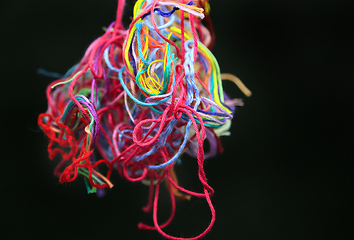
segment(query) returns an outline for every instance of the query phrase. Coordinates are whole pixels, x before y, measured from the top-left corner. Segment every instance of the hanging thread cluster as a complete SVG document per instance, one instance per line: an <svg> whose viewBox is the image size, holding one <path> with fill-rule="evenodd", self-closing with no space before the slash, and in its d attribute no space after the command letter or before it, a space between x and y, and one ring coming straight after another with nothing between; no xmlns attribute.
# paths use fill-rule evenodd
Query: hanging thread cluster
<svg viewBox="0 0 354 240"><path fill-rule="evenodd" d="M207 0L184 1L180 0L138 0L134 6L133 17L128 29L124 29L122 18L125 1L119 0L116 21L110 24L103 35L94 41L88 48L80 63L71 68L66 74L50 84L46 91L48 110L39 116L38 123L50 141L48 148L50 160L59 155L61 160L54 172L61 183L70 182L76 179L79 175L83 177L89 193L98 193L104 188L113 188L110 178L113 169L117 169L121 176L132 182L140 181L150 186L150 192L147 205L142 209L146 212L153 212L153 226L141 223L137 226L141 229L156 230L165 237L171 239L185 239L168 235L162 229L172 221L175 211L175 200L189 200L192 196L206 199L211 211L211 222L202 234L189 239L199 239L209 232L215 221L215 211L210 198L214 191L209 185L203 168L204 160L222 151L219 136L228 135L235 106L243 106L242 99L229 99L223 90L222 79L234 81L247 96L252 95L238 78L230 74L220 74L219 64L210 50L214 42L214 34L209 14L210 8ZM188 190L179 185L174 169L176 163L184 152L196 158L198 166L198 177L205 191L198 193ZM160 186L164 179L170 196L172 209L170 217L163 223L158 222L157 211ZM206 139L210 144L209 152L204 152L203 144ZM98 160L93 153L96 149L103 158ZM99 171L101 165L106 165L105 173ZM49 75L43 68L42 73Z"/></svg>

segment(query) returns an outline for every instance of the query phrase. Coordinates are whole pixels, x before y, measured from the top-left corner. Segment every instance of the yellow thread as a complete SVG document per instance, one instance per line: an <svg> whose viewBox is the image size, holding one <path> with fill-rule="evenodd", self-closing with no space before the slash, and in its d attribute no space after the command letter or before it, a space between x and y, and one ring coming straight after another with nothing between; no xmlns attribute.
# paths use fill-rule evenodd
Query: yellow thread
<svg viewBox="0 0 354 240"><path fill-rule="evenodd" d="M141 13L142 9L142 8L141 6L145 0L139 0L135 3L133 11L134 12L133 17L133 18L137 18L136 17L139 13L139 9Z"/></svg>
<svg viewBox="0 0 354 240"><path fill-rule="evenodd" d="M129 50L132 40L134 33L136 29L135 24L132 28L132 29L128 37L125 50L124 55L125 61L128 67L128 70L132 73L134 72L129 60Z"/></svg>
<svg viewBox="0 0 354 240"><path fill-rule="evenodd" d="M148 68L148 76L153 79L150 74L151 70L151 66L155 63L164 61L160 59L156 59L158 60L154 60L153 63L152 61ZM155 79L154 79L157 84L161 87L162 85L162 83L160 83L160 80L155 72L154 73L154 74L158 80L157 82Z"/></svg>
<svg viewBox="0 0 354 240"><path fill-rule="evenodd" d="M206 2L204 8L205 6L205 13L208 14L209 14L211 7L210 9L210 5L209 2Z"/></svg>
<svg viewBox="0 0 354 240"><path fill-rule="evenodd" d="M243 83L239 78L231 74L225 73L221 74L220 75L222 80L228 80L234 82L243 93L248 97L249 97L253 94L252 93Z"/></svg>

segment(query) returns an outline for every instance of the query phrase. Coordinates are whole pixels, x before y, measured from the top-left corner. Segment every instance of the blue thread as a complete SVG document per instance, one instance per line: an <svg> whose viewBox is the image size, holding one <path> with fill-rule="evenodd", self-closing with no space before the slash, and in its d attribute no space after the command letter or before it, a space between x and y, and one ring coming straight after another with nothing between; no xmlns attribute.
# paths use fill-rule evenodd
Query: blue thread
<svg viewBox="0 0 354 240"><path fill-rule="evenodd" d="M50 72L42 68L39 68L37 71L37 73L48 77L54 77L52 78L62 79L63 77L63 75L58 73L52 72Z"/></svg>

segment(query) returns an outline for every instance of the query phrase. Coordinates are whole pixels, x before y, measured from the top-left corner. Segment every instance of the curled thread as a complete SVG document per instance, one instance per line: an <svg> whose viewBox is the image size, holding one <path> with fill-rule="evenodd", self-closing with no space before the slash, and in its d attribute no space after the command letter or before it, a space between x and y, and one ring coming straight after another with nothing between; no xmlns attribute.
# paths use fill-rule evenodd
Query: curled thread
<svg viewBox="0 0 354 240"><path fill-rule="evenodd" d="M127 30L123 28L122 19L125 0L119 0L118 4L116 20L107 27L102 35L91 43L80 62L74 66L63 76L41 70L42 74L59 78L51 83L46 90L49 110L38 117L38 124L49 139L48 151L50 160L59 155L61 159L54 172L61 183L70 182L83 177L87 192L102 195L102 188L110 189L114 186L110 179L113 169L117 170L120 176L132 182L141 182L150 187L144 212L152 212L153 227L141 222L138 226L140 229L155 230L168 239L200 239L209 232L215 221L215 211L211 199L214 191L208 183L204 167L204 161L223 151L220 136L227 136L231 134L229 130L235 109L243 104L242 99L230 99L224 92L221 80L229 80L234 82L247 97L252 94L238 78L230 74L221 74L218 62L210 50L215 39L209 14L210 6L206 0L185 1L179 0L138 0L134 5L133 18ZM172 222L176 210L176 200L190 200L194 197L203 198L208 204L211 215L208 227L199 235L191 238L178 238L165 233L163 229ZM193 192L180 185L177 175L174 170L175 165L182 162L184 152L195 157L198 168L197 175L203 192ZM161 223L157 213L160 189L163 180L170 196L171 212L167 220ZM204 152L204 141L209 143L209 152ZM95 159L94 151L98 151L102 159Z"/></svg>

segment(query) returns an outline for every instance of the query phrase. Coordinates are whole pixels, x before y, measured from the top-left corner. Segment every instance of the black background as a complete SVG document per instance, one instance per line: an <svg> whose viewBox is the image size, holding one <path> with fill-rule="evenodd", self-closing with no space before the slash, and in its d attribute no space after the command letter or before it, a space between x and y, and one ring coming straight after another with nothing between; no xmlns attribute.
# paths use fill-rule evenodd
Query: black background
<svg viewBox="0 0 354 240"><path fill-rule="evenodd" d="M246 99L232 83L224 86L231 97L244 97L245 106L237 109L233 121L231 137L221 137L225 151L205 164L208 180L216 192L212 199L216 209L216 223L206 239L353 239L354 172L353 153L353 112L354 40L352 35L353 1L301 0L296 1L262 0L211 0L211 13L217 37L213 51L223 71L235 74L252 90L253 96ZM36 74L39 67L62 74L80 60L89 44L103 33L102 27L114 21L117 3L113 0L67 1L17 1L1 1L1 99L2 103L1 160L1 231L2 239L164 239L156 232L138 230L137 222L151 223L152 216L141 211L147 200L148 190L145 186L120 179L117 173L111 178L115 186L104 198L87 195L83 181L78 180L70 184L61 185L52 173L57 163L48 159L46 148L48 141L37 125L37 115L46 111L45 87L54 79ZM205 201L193 199L189 202L178 202L175 220L164 230L175 236L192 237L202 232L210 220L210 213ZM200 191L196 174L196 161L184 155L182 164L176 168L181 186ZM161 222L168 216L170 209L166 192L161 192L160 209ZM124 16L127 27L134 2L128 0Z"/></svg>

